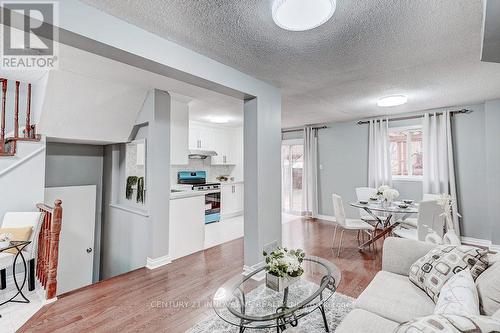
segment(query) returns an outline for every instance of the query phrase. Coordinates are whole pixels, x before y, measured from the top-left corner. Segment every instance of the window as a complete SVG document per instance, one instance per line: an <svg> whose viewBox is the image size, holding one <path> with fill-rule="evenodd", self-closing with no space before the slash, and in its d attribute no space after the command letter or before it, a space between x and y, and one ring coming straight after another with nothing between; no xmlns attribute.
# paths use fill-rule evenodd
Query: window
<svg viewBox="0 0 500 333"><path fill-rule="evenodd" d="M420 126L416 127L405 127L391 128L389 134L390 141L391 159L392 175L394 179L401 179L420 180L423 174L422 143L422 130Z"/></svg>
<svg viewBox="0 0 500 333"><path fill-rule="evenodd" d="M300 214L302 210L302 183L303 161L303 140L287 140L282 142L282 206L284 212L295 214Z"/></svg>

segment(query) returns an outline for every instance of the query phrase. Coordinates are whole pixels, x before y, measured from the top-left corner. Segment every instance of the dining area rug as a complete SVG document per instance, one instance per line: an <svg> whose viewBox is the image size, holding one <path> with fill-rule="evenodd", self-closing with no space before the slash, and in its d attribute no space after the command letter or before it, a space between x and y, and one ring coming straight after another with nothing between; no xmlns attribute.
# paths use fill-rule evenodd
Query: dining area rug
<svg viewBox="0 0 500 333"><path fill-rule="evenodd" d="M334 332L336 328L347 314L353 309L353 304L355 299L339 293L335 293L324 305L327 319L331 333ZM213 315L197 324L186 332L189 333L232 333L239 332L239 327L228 323L221 319L214 311ZM314 333L325 332L321 313L318 309L299 319L298 329L302 328L309 333ZM257 288L246 295L246 300L247 308L252 311L251 304L258 304L260 305L268 303L264 300L272 295L264 284ZM316 284L302 280L299 280L296 287L298 296L302 292L305 294L310 294L311 289L315 289L318 287ZM270 329L246 329L245 332L252 333L258 333L277 332L275 327ZM266 309L261 309L257 312L266 312Z"/></svg>

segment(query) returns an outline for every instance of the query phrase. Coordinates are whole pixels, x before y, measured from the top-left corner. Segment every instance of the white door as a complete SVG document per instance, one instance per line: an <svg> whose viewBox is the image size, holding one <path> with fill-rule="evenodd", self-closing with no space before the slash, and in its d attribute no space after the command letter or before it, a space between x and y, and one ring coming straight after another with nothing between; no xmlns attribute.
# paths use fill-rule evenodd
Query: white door
<svg viewBox="0 0 500 333"><path fill-rule="evenodd" d="M58 199L62 199L63 214L59 248L59 254L57 295L92 284L94 249L94 235L96 211L96 185L85 186L55 187L45 189L45 202L50 203Z"/></svg>

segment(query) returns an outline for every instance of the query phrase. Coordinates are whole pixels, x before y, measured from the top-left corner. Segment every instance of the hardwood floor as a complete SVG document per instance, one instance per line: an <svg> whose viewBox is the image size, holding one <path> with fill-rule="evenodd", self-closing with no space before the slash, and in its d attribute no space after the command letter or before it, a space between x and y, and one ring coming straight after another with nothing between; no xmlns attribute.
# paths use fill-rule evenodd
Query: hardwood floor
<svg viewBox="0 0 500 333"><path fill-rule="evenodd" d="M243 263L243 239L238 239L177 260L171 264L153 271L143 268L84 288L62 296L54 303L44 307L19 330L19 332L162 332L176 333L185 331L200 321L214 313L210 305L211 296L225 280L242 271ZM356 233L345 232L344 246L339 259L330 247L333 231L332 223L298 219L283 225L283 242L285 246L303 248L306 253L329 259L341 269L342 275L339 292L354 297L358 296L381 268L381 242L378 243L378 252L359 252L357 248Z"/></svg>

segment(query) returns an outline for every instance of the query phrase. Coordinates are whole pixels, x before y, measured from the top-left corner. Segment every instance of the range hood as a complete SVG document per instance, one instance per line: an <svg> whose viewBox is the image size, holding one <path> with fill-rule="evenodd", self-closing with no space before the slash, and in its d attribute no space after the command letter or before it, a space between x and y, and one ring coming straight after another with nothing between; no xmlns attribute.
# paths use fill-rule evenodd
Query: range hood
<svg viewBox="0 0 500 333"><path fill-rule="evenodd" d="M217 153L215 151L205 150L190 150L189 152L189 156L187 156L191 159L205 159L209 157L216 156L217 156Z"/></svg>

